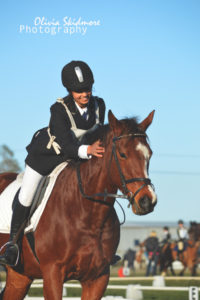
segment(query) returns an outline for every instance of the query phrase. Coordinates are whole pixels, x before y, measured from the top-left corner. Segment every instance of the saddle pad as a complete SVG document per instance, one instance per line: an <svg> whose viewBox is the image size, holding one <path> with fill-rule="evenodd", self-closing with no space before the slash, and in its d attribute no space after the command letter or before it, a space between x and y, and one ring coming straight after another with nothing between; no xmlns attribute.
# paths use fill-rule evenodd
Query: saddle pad
<svg viewBox="0 0 200 300"><path fill-rule="evenodd" d="M10 227L12 215L12 205L14 197L16 193L21 186L23 177L23 173L21 173L17 176L16 180L9 184L7 188L1 193L0 198L0 233L10 233ZM44 194L43 198L30 220L28 227L26 227L25 232L35 231L38 224L41 216L45 208L46 204L48 200L57 178L63 169L67 166L68 162L63 162L55 168L49 176L49 182Z"/></svg>
<svg viewBox="0 0 200 300"><path fill-rule="evenodd" d="M184 245L183 241L179 241L178 244L178 250L181 251L184 249Z"/></svg>

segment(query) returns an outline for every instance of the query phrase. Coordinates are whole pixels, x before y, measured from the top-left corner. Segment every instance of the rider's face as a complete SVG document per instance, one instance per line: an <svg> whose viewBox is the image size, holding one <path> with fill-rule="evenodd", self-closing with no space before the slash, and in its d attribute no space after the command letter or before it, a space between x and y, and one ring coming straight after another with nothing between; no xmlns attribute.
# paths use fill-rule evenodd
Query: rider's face
<svg viewBox="0 0 200 300"><path fill-rule="evenodd" d="M72 91L72 94L73 98L78 105L82 108L86 107L87 106L92 93L91 90L88 90L79 92Z"/></svg>

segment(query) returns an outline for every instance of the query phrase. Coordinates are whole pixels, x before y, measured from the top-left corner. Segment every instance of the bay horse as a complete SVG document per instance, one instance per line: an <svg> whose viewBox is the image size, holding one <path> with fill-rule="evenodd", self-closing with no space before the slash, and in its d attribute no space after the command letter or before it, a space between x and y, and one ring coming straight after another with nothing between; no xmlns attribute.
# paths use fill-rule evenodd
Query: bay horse
<svg viewBox="0 0 200 300"><path fill-rule="evenodd" d="M198 260L198 249L200 245L200 242L197 242L189 239L187 242L187 246L186 250L185 250L179 254L179 259L182 263L183 265L183 269L180 273L179 275L183 277L184 273L186 270L187 269L189 270L191 275L193 276L197 276L196 271ZM178 255L176 254L175 254L174 250L171 251L175 261L175 255Z"/></svg>
<svg viewBox="0 0 200 300"><path fill-rule="evenodd" d="M190 229L189 227L188 232L189 236L192 235L193 235L193 239L195 239L195 241L200 241L200 223L194 222L195 221L191 222L190 223Z"/></svg>
<svg viewBox="0 0 200 300"><path fill-rule="evenodd" d="M196 241L192 235L189 235L189 239L186 242L186 249L178 254L177 251L178 250L175 250L176 245L175 241L174 243L171 243L171 252L173 260L173 261L177 260L177 254L178 256L178 260L183 264L183 268L178 275L183 276L187 268L189 270L191 275L194 276L196 276L196 270L198 262L198 250L200 246L200 241Z"/></svg>
<svg viewBox="0 0 200 300"><path fill-rule="evenodd" d="M77 166L72 163L65 168L58 177L45 209L34 233L36 257L33 253L25 235L23 238L20 265L14 268L7 267L7 276L5 289L1 294L0 300L22 300L27 293L33 280L37 278L43 278L43 290L45 300L62 300L63 282L73 279L79 281L82 286L82 300L100 300L103 295L109 281L110 265L118 246L120 235L120 224L113 205L119 188L122 193L121 197L128 200L133 212L138 215L144 215L152 212L157 201L155 193L148 175L149 160L152 154L145 131L153 120L154 110L140 124L134 119L117 120L110 110L108 116L109 124L103 126L91 139L102 141L105 151L103 158L94 157L86 162L82 162ZM0 175L0 186L1 192L17 175L7 174ZM9 236L5 234L0 234L0 246L8 241Z"/></svg>
<svg viewBox="0 0 200 300"><path fill-rule="evenodd" d="M200 242L196 237L196 230L193 230L195 231L189 229L188 232L189 238L186 242L186 249L178 253L177 246L177 242L174 241L166 243L161 249L160 256L160 270L162 275L166 275L168 267L173 275L175 275L174 269L173 268L173 264L177 259L182 263L183 267L183 268L178 275L183 276L187 268L190 272L192 276L196 276L196 270L198 262L198 250L200 246Z"/></svg>
<svg viewBox="0 0 200 300"><path fill-rule="evenodd" d="M175 244L170 242L166 242L160 249L159 259L160 267L160 272L162 276L165 276L167 274L168 268L169 268L173 276L175 273L173 269L172 262L173 264L174 258L172 254L173 248L174 246L175 248Z"/></svg>

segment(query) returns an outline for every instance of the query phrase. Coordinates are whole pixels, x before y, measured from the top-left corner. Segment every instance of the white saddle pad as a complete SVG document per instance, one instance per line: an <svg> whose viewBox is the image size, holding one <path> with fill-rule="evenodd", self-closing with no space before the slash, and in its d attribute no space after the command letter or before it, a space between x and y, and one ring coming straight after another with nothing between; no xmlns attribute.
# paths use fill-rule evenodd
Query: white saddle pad
<svg viewBox="0 0 200 300"><path fill-rule="evenodd" d="M23 173L20 173L17 177L15 181L14 181L10 184L8 186L0 195L0 233L10 233L10 227L12 215L12 203L15 195L18 190L21 186L22 181L23 177ZM55 183L58 176L61 172L67 165L69 163L65 162L55 168L49 176L49 183L45 191L43 199L31 218L30 223L26 229L25 228L25 232L34 231L35 231L41 216L45 208L46 204L48 200Z"/></svg>

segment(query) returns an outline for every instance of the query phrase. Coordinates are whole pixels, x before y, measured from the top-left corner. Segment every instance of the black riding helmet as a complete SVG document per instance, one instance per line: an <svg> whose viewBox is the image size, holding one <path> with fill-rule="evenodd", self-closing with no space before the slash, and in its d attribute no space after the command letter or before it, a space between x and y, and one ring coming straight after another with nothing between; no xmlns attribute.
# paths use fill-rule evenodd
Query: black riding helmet
<svg viewBox="0 0 200 300"><path fill-rule="evenodd" d="M68 91L72 91L79 92L87 90L91 90L92 86L94 82L93 74L90 68L85 62L81 61L72 61L63 67L61 77L62 75L62 82L64 86L65 87L66 87Z"/></svg>

